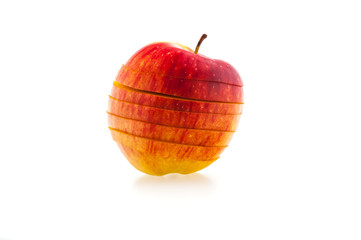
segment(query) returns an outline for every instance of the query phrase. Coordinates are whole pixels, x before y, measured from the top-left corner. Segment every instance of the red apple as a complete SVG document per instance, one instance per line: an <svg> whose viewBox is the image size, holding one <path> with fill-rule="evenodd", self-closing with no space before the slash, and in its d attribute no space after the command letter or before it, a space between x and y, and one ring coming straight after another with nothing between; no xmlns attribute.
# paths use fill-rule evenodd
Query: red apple
<svg viewBox="0 0 361 240"><path fill-rule="evenodd" d="M152 175L162 175L175 172L184 174L197 171L211 164L218 158L229 142L236 128L242 112L243 96L243 83L236 70L229 64L223 61L212 59L198 53L199 45L207 35L203 35L197 46L195 51L180 44L163 42L154 43L146 46L134 54L120 70L114 83L109 102L108 112L109 126L113 138L130 163L139 170Z"/></svg>

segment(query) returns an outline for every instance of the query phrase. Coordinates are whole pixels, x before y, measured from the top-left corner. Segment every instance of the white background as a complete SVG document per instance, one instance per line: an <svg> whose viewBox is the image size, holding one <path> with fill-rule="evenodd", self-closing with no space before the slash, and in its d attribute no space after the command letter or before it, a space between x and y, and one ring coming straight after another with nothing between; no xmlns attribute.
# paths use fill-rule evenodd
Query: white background
<svg viewBox="0 0 361 240"><path fill-rule="evenodd" d="M361 114L361 36L360 32L361 10L359 1L323 1L319 0L285 1L121 1L0 1L0 235L0 240L115 239L278 239L361 239ZM193 48L203 33L209 34L199 50L201 54L229 62L238 70L244 81L245 97L244 113L234 138L220 160L198 173L186 176L170 175L163 177L152 177L135 170L120 153L107 128L107 97L120 66L137 50L147 44L157 41L175 41Z"/></svg>

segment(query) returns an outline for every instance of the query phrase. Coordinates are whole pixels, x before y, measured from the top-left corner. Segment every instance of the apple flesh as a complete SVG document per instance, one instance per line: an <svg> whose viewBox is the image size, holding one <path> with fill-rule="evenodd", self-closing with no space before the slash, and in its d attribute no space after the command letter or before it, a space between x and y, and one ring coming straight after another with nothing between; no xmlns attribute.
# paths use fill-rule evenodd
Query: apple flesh
<svg viewBox="0 0 361 240"><path fill-rule="evenodd" d="M151 175L162 175L170 173L188 174L203 169L218 159L230 141L233 134L236 129L242 112L243 102L243 83L236 70L229 64L223 61L212 59L197 53L200 44L204 37L203 35L195 51L180 44L163 42L154 43L146 46L135 53L119 71L109 97L108 114L108 124L112 137L124 155L136 169Z"/></svg>

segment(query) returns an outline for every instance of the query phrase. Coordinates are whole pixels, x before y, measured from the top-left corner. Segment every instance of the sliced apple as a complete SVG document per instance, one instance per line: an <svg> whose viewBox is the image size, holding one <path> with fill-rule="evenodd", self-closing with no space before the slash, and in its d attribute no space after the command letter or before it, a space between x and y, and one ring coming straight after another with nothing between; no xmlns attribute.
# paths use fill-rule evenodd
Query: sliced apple
<svg viewBox="0 0 361 240"><path fill-rule="evenodd" d="M111 130L124 132L142 137L174 143L187 144L191 145L204 146L227 146L233 136L233 132L216 131L206 130L200 130L194 129L173 127L155 124L150 123L116 116L109 113L108 116L108 125Z"/></svg>
<svg viewBox="0 0 361 240"><path fill-rule="evenodd" d="M219 157L211 160L203 161L196 160L190 159L185 159L166 157L155 156L135 149L131 147L128 147L117 142L118 147L131 164L138 170L151 175L161 176L166 174L173 173L187 174L195 172L200 170L208 166L218 159Z"/></svg>
<svg viewBox="0 0 361 240"><path fill-rule="evenodd" d="M194 112L210 113L221 114L238 114L242 112L243 104L233 103L210 102L206 101L194 100L190 100L154 93L146 91L138 90L128 87L119 83L115 81L112 88L111 95L113 98L124 101L143 105L167 109L172 110Z"/></svg>
<svg viewBox="0 0 361 240"><path fill-rule="evenodd" d="M209 58L198 53L200 45L207 35L203 34L194 51L189 48L177 43L158 42L146 46L135 53L119 71L109 99L108 115L109 127L112 136L125 156L134 167L146 173L154 175L163 175L169 173L178 173L185 174L197 171L213 163L224 150L237 127L242 112L243 96L243 83L237 71L229 64L223 61Z"/></svg>
<svg viewBox="0 0 361 240"><path fill-rule="evenodd" d="M210 130L227 131L235 131L236 128L241 115L240 114L234 115L227 115L203 113L198 113L178 111L164 109L140 105L123 101L117 100L109 96L108 112L118 116L151 123L170 126L179 127Z"/></svg>
<svg viewBox="0 0 361 240"><path fill-rule="evenodd" d="M116 81L124 85L138 90L142 90L175 96L190 99L196 99L200 100L224 102L237 103L241 103L243 96L243 90L242 86L232 85L220 82L204 81L189 79L178 78L151 73L135 72L124 66L120 70L117 76Z"/></svg>

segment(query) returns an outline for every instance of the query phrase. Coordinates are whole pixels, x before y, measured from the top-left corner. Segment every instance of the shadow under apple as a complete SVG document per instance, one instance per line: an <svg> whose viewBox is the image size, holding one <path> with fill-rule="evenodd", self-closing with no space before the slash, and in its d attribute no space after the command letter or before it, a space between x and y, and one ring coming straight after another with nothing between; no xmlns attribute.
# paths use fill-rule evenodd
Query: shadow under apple
<svg viewBox="0 0 361 240"><path fill-rule="evenodd" d="M194 173L185 175L179 174L170 174L159 177L159 176L144 175L136 179L133 185L134 186L134 190L141 194L145 194L149 196L167 196L172 197L201 196L208 195L214 192L216 188L214 182L210 177L203 175L199 173Z"/></svg>

